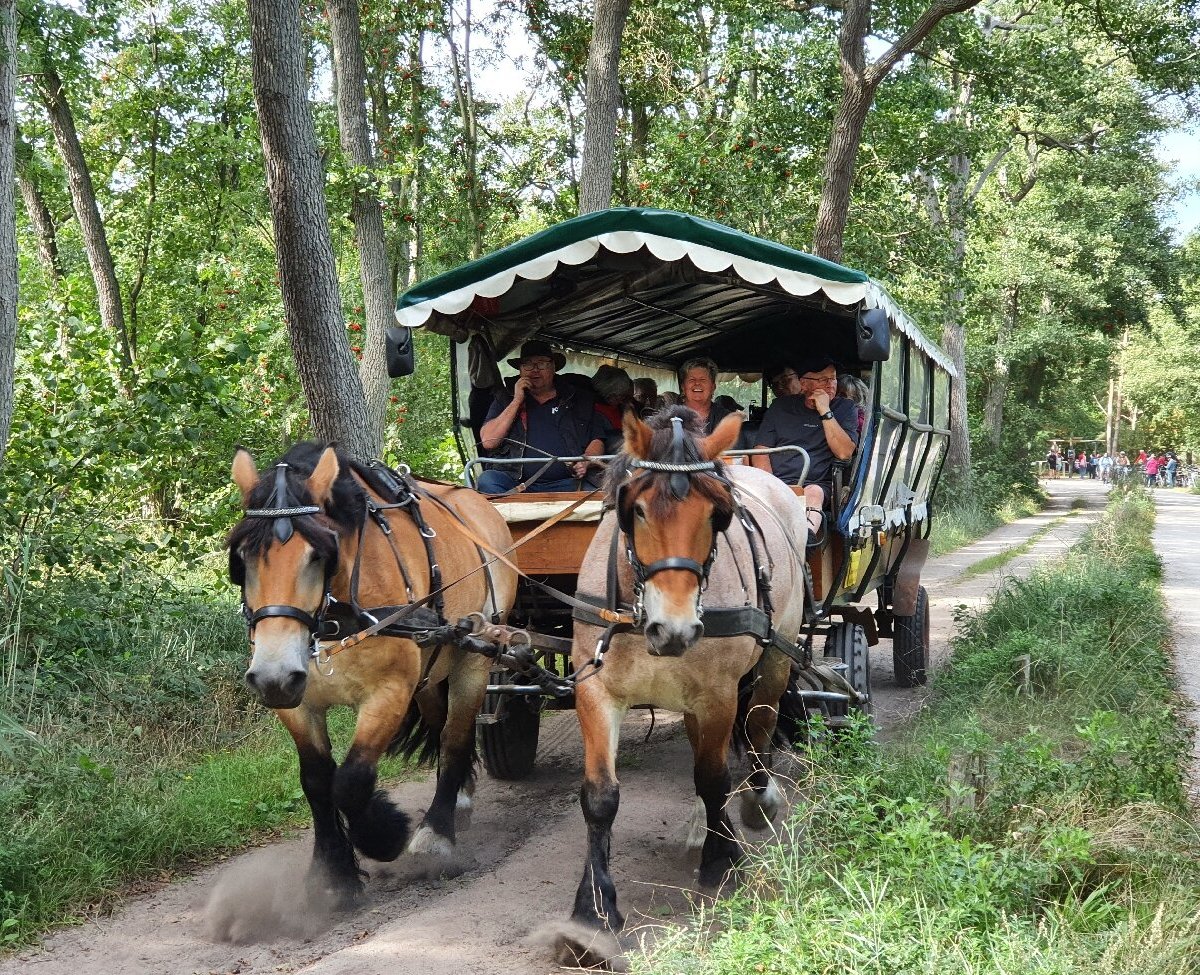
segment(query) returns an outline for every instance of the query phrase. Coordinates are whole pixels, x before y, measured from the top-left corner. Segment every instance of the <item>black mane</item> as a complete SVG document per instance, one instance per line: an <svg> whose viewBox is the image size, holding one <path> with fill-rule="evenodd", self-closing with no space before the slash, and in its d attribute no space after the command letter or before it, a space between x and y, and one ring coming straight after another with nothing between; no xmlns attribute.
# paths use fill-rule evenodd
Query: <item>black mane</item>
<svg viewBox="0 0 1200 975"><path fill-rule="evenodd" d="M331 567L336 564L339 530L357 531L366 515L366 494L350 472L359 466L338 450L339 473L334 483L330 500L320 514L293 516L292 525L313 548L317 555ZM300 507L314 504L306 484L328 445L314 440L298 443L261 472L259 481L248 499L247 508ZM236 585L244 582L243 552L248 555L261 555L275 543L275 519L244 517L232 531L225 542L230 552L230 574ZM287 463L285 498L275 498L275 466L281 463Z"/></svg>

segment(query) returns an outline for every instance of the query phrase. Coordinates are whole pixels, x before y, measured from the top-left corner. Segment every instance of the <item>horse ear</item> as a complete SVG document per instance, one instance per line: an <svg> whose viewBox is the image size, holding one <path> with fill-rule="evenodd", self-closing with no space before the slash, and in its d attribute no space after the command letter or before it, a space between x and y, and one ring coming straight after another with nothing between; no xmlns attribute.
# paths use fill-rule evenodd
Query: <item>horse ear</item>
<svg viewBox="0 0 1200 975"><path fill-rule="evenodd" d="M743 414L735 412L725 417L717 426L712 434L702 440L699 445L703 457L707 460L714 460L736 443L743 423Z"/></svg>
<svg viewBox="0 0 1200 975"><path fill-rule="evenodd" d="M333 447L327 447L321 457L312 474L308 479L307 484L314 503L323 507L331 497L333 485L339 473L340 468L336 453Z"/></svg>
<svg viewBox="0 0 1200 975"><path fill-rule="evenodd" d="M231 470L232 479L241 492L244 507L248 505L250 494L259 482L259 473L252 455L243 448L239 447L236 451Z"/></svg>
<svg viewBox="0 0 1200 975"><path fill-rule="evenodd" d="M648 456L652 438L652 430L638 418L632 410L627 410L624 415L623 422L623 430L626 454L638 459L644 459Z"/></svg>

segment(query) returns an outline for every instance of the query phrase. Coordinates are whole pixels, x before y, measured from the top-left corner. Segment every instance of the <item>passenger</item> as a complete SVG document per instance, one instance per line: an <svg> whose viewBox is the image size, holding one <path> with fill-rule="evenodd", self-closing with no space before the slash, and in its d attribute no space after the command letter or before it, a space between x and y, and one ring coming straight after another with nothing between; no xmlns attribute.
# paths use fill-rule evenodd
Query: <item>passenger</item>
<svg viewBox="0 0 1200 975"><path fill-rule="evenodd" d="M674 405L679 405L681 401L681 397L678 393L671 391L664 391L658 398L656 404L656 412Z"/></svg>
<svg viewBox="0 0 1200 975"><path fill-rule="evenodd" d="M823 511L832 488L832 467L834 460L849 460L857 444L857 407L850 400L836 397L837 381L836 364L826 355L816 355L794 365L778 366L765 375L777 397L767 410L756 438L756 447L799 446L808 452L810 464L804 484L804 494L810 531L810 545L823 542ZM752 465L772 472L791 485L797 483L803 471L803 458L799 455L784 454L776 456L756 456L751 458Z"/></svg>
<svg viewBox="0 0 1200 975"><path fill-rule="evenodd" d="M729 413L744 413L744 408L733 397L726 394L714 397L714 403Z"/></svg>
<svg viewBox="0 0 1200 975"><path fill-rule="evenodd" d="M604 454L614 454L620 450L623 441L622 424L625 411L635 409L633 398L633 382L624 369L605 364L599 367L592 379L592 384L596 397L595 410L602 415L611 427L611 432L604 439Z"/></svg>
<svg viewBox="0 0 1200 975"><path fill-rule="evenodd" d="M484 494L501 494L516 491L560 492L576 490L589 465L583 460L568 465L560 462L546 463L552 457L601 455L604 439L612 430L606 419L594 409L593 399L575 385L565 384L561 390L555 387L555 373L565 365L565 357L543 340L526 341L517 357L507 362L520 370L510 399L506 393L499 394L489 410L481 431L481 446L494 457L530 458L528 464L500 466L483 472L475 488Z"/></svg>
<svg viewBox="0 0 1200 975"><path fill-rule="evenodd" d="M596 395L595 409L603 415L616 430L621 428L624 411L633 405L634 384L625 370L606 364L599 367L592 379L592 386Z"/></svg>
<svg viewBox="0 0 1200 975"><path fill-rule="evenodd" d="M633 396L634 406L638 413L639 417L644 419L656 411L658 407L658 392L655 380L648 378L633 379Z"/></svg>
<svg viewBox="0 0 1200 975"><path fill-rule="evenodd" d="M866 383L851 374L847 373L838 376L838 385L837 396L847 399L856 404L858 411L857 440L861 440L861 434L866 420L866 405L869 393Z"/></svg>
<svg viewBox="0 0 1200 975"><path fill-rule="evenodd" d="M700 357L686 360L679 369L682 405L689 407L699 415L704 425L705 434L711 434L719 422L729 415L731 411L715 403L713 399L716 389L718 370L716 363L710 358Z"/></svg>

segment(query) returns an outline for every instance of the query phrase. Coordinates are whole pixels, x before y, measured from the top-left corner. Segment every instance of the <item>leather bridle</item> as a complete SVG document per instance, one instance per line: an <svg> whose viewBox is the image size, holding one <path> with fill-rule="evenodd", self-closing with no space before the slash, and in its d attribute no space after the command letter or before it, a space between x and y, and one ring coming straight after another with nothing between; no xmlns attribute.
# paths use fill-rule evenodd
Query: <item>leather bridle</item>
<svg viewBox="0 0 1200 975"><path fill-rule="evenodd" d="M254 633L257 623L270 618L288 618L300 622L308 630L315 649L323 634L325 612L332 601L332 581L336 566L336 559L325 559L323 566L324 574L323 595L315 613L287 604L268 604L252 612L246 602L244 579L242 586L242 612L248 625L250 644L254 646ZM275 477L273 490L268 508L246 509L243 517L274 520L273 534L280 543L286 543L294 533L293 518L320 514L323 509L317 505L289 505L287 479L288 463L281 462L275 465ZM335 552L339 543L338 532L326 528L333 537Z"/></svg>
<svg viewBox="0 0 1200 975"><path fill-rule="evenodd" d="M629 491L636 481L633 477L617 489L615 501L618 525L625 538L625 555L634 572L635 618L640 619L645 586L649 579L663 571L680 570L692 573L698 579L697 606L699 610L701 593L707 588L708 578L717 553L718 535L729 527L735 502L731 485L724 471L724 464L718 460L677 463L636 459L629 463L630 468L670 474L670 490L677 499L684 500L690 492L692 477L702 474L714 476L730 490L731 506L727 512L714 511L711 519L712 543L704 563L689 557L670 556L645 564L637 553ZM672 416L673 446L681 446L684 438L682 418Z"/></svg>

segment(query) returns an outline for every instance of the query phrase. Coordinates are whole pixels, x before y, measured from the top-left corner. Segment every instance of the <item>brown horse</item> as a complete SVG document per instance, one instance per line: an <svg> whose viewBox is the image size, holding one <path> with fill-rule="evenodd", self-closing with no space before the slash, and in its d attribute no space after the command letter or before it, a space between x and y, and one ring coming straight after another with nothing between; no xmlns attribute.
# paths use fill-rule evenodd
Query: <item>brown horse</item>
<svg viewBox="0 0 1200 975"><path fill-rule="evenodd" d="M614 635L596 673L578 682L575 705L582 731L585 769L580 801L588 829L588 855L571 918L587 927L618 931L623 923L609 866L611 828L620 802L615 758L621 720L630 705L648 705L681 712L694 754L694 784L705 822L699 876L702 886L717 886L743 856L725 809L732 785L727 755L734 731L750 754L752 771L742 795L742 820L751 828L765 828L777 814L782 800L770 770L778 706L789 678L790 660L766 635L718 635L745 629L738 623L765 605L777 632L794 642L802 622L804 599L802 551L806 532L803 504L775 477L752 467L724 465L718 458L738 438L741 416L727 417L708 438L691 410L674 406L643 423L629 412L624 421L625 450L610 466L607 486L616 510L602 521L579 575L580 595L609 593L615 582L621 605L632 605L644 632ZM602 644L600 624L577 614L573 652L577 669L595 659ZM587 964L596 961L587 944L567 934L559 945Z"/></svg>
<svg viewBox="0 0 1200 975"><path fill-rule="evenodd" d="M512 546L509 530L492 505L472 490L425 482L349 461L331 447L301 442L261 477L249 452L238 450L231 473L242 494L245 516L228 537L231 577L242 589L253 651L245 679L256 697L275 713L296 741L303 789L314 816L315 846L309 886L348 901L361 890L362 878L355 851L377 861L395 860L408 840L408 820L376 786L377 762L386 751L437 755L439 771L434 799L409 846L414 851L448 854L455 841L455 808L468 812L474 783L475 722L488 682L489 660L439 639L448 629L438 625L476 612L501 620L513 606L516 574L503 565L481 568L485 556L462 528L500 552ZM443 578L449 587L411 616L407 635L375 635L327 660L318 657L319 639L337 624L340 636L363 629L386 609L411 605L438 589ZM353 741L340 766L333 757L325 714L336 705L352 706L358 712Z"/></svg>

